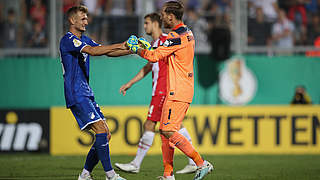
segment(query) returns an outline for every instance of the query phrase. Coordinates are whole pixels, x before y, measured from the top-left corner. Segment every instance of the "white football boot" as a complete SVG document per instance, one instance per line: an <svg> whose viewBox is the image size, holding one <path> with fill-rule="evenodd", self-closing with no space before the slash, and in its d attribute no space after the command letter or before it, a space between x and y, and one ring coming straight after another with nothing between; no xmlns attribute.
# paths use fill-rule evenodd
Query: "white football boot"
<svg viewBox="0 0 320 180"><path fill-rule="evenodd" d="M115 174L112 178L108 178L107 176L106 180L126 180L126 179L121 177L119 174Z"/></svg>
<svg viewBox="0 0 320 180"><path fill-rule="evenodd" d="M86 175L85 177L83 177L80 175L79 174L78 180L93 180L92 176L90 174Z"/></svg>
<svg viewBox="0 0 320 180"><path fill-rule="evenodd" d="M162 176L156 177L160 180L175 180L175 179L174 175L167 177Z"/></svg>
<svg viewBox="0 0 320 180"><path fill-rule="evenodd" d="M204 165L203 165L197 169L196 175L195 176L193 180L201 180L212 171L214 170L213 166L210 162L206 161L204 163Z"/></svg>
<svg viewBox="0 0 320 180"><path fill-rule="evenodd" d="M139 170L140 168L136 166L132 163L123 164L119 163L115 163L115 166L121 170L126 172L135 173L139 173Z"/></svg>
<svg viewBox="0 0 320 180"><path fill-rule="evenodd" d="M197 167L198 166L189 164L187 165L182 169L178 171L176 171L176 174L185 174L192 173L196 172L197 168Z"/></svg>

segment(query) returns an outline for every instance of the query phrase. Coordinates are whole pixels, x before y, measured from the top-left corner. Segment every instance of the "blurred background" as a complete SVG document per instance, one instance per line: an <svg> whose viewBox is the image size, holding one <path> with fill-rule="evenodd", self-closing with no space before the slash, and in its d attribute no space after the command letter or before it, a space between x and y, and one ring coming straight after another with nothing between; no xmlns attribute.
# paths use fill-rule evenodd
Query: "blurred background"
<svg viewBox="0 0 320 180"><path fill-rule="evenodd" d="M262 153L319 153L320 123L319 107L320 99L320 0L183 0L185 7L184 21L193 31L196 41L195 70L195 94L186 123L192 137L196 139L194 144L201 145L200 153L237 153L241 152ZM85 154L92 143L92 134L82 134L82 140L76 140L80 132L70 112L65 107L62 72L59 56L59 41L67 30L65 12L72 6L82 4L87 5L89 12L89 23L86 34L97 42L106 45L125 41L131 34L147 37L143 29L144 15L159 10L166 0L0 0L0 76L1 80L0 97L0 152L15 151L41 151L53 154ZM136 74L146 61L134 55L116 58L102 57L92 57L90 82L97 102L102 106L113 133L113 138L118 144L111 147L114 153L127 154L134 153L141 133L151 96L151 76L147 77L130 89L125 97L119 94L119 88ZM151 153L160 154L160 139ZM262 129L261 140L252 142L252 138L257 138L258 129ZM278 134L268 137L268 132L278 132L282 131L283 138ZM227 134L218 136L221 121L221 126ZM235 118L242 121L235 121L236 128L232 128L230 123ZM259 126L260 119L266 125ZM128 131L137 127L139 131ZM222 139L215 143L214 138ZM202 124L196 127L194 123ZM70 136L70 142L65 138ZM69 127L64 130L61 126Z"/></svg>
<svg viewBox="0 0 320 180"><path fill-rule="evenodd" d="M185 23L191 27L197 39L197 53L208 54L212 50L213 32L218 28L224 28L231 31L231 49L233 53L262 54L270 56L281 54L315 56L309 51L316 50L319 33L319 1L315 0L241 0L237 1L227 0L183 0L186 8L184 19ZM13 56L33 56L37 55L58 57L57 47L59 39L66 30L66 20L64 14L73 5L83 4L88 7L90 16L88 34L99 43L110 44L125 41L130 34L144 35L143 18L145 14L159 10L166 0L72 0L1 0L0 22L3 39L0 46L2 57ZM278 35L284 32L288 35Z"/></svg>

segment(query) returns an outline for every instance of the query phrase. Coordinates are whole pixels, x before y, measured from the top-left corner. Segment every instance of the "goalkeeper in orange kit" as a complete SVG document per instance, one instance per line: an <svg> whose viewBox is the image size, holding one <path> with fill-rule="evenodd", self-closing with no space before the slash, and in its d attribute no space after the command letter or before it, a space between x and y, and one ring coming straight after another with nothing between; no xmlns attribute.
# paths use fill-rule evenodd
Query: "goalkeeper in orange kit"
<svg viewBox="0 0 320 180"><path fill-rule="evenodd" d="M134 36L132 36L128 39L127 44L131 51L151 62L156 62L165 59L168 67L167 88L167 95L163 107L160 123L160 129L162 144L162 151L164 168L164 172L160 179L167 180L174 180L173 169L173 159L174 149L170 147L169 142L173 144L194 161L198 167L194 180L201 180L214 169L211 163L202 159L200 155L186 138L178 132L181 124L193 98L194 90L194 75L193 66L195 42L192 32L183 24L182 19L184 9L182 3L175 1L165 2L162 8L161 13L164 28L170 28L172 31L168 33L168 37L162 46L153 51L141 48L138 44L138 39Z"/></svg>
<svg viewBox="0 0 320 180"><path fill-rule="evenodd" d="M160 122L163 105L165 101L167 89L167 73L168 69L166 61L160 61L153 63L149 62L127 83L120 87L120 93L126 94L126 91L152 71L152 97L149 108L147 119L144 123L144 131L139 141L138 147L135 158L131 162L127 163L115 163L115 166L121 170L127 172L135 173L139 173L142 162L153 142L155 134L155 128L157 123ZM145 49L154 50L163 45L167 37L167 34L163 33L161 27L162 23L160 15L156 13L147 14L144 18L144 29L147 35L151 36L153 40L151 44L143 38L139 38L140 45ZM188 160L189 162L183 169L176 172L177 174L192 173L196 171L197 167L195 163L189 158ZM182 126L179 131L183 135L191 142L191 138L186 128Z"/></svg>

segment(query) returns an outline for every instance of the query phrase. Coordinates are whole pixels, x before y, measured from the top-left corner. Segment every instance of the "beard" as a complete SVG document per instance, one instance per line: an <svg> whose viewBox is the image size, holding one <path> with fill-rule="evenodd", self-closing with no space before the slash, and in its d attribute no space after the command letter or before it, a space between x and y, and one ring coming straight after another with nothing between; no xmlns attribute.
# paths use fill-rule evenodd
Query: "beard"
<svg viewBox="0 0 320 180"><path fill-rule="evenodd" d="M170 24L169 24L165 22L163 22L163 27L167 29L171 29L171 28Z"/></svg>

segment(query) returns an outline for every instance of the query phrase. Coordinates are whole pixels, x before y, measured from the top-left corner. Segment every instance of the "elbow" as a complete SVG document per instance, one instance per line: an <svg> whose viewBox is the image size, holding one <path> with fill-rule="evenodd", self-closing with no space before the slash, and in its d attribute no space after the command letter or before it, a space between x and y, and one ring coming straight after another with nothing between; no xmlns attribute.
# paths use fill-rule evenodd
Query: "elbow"
<svg viewBox="0 0 320 180"><path fill-rule="evenodd" d="M97 56L97 54L93 47L89 46L87 48L86 46L86 50L85 48L82 52L86 53L92 56Z"/></svg>
<svg viewBox="0 0 320 180"><path fill-rule="evenodd" d="M92 49L92 51L90 53L91 56L98 56L102 55L100 52L94 49Z"/></svg>
<svg viewBox="0 0 320 180"><path fill-rule="evenodd" d="M103 53L99 48L99 46L95 47L92 47L90 46L85 53L86 53L92 56L99 56L103 55Z"/></svg>
<svg viewBox="0 0 320 180"><path fill-rule="evenodd" d="M144 56L140 56L143 58L152 63L158 62L158 59L153 57L150 57L146 56L148 57Z"/></svg>
<svg viewBox="0 0 320 180"><path fill-rule="evenodd" d="M145 58L146 59L150 62L154 63L159 61L159 58L156 56L153 55Z"/></svg>
<svg viewBox="0 0 320 180"><path fill-rule="evenodd" d="M157 59L148 59L148 61L154 63L160 61Z"/></svg>
<svg viewBox="0 0 320 180"><path fill-rule="evenodd" d="M98 56L98 54L94 52L91 52L87 54L90 54L88 55L94 56Z"/></svg>

